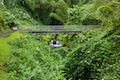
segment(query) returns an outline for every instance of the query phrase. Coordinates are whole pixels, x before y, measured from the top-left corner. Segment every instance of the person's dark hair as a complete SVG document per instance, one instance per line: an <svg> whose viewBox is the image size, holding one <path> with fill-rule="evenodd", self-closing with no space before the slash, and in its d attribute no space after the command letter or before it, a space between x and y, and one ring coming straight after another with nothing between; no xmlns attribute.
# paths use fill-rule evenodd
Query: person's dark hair
<svg viewBox="0 0 120 80"><path fill-rule="evenodd" d="M16 27L18 25L13 22L9 22L11 23L8 23L8 26L11 28Z"/></svg>
<svg viewBox="0 0 120 80"><path fill-rule="evenodd" d="M56 41L53 41L53 44L56 44Z"/></svg>

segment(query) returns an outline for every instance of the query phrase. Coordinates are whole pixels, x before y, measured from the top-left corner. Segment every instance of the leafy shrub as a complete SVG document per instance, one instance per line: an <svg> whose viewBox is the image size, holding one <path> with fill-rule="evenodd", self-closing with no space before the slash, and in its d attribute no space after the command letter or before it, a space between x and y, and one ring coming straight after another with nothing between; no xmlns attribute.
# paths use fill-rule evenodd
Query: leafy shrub
<svg viewBox="0 0 120 80"><path fill-rule="evenodd" d="M64 68L65 77L69 80L69 79L74 80L90 80L97 79L99 80L104 79L119 80L120 76L119 75L119 71L120 69L114 67L119 67L120 65L118 64L119 58L119 49L114 47L119 47L117 46L120 44L118 39L120 38L116 37L117 39L117 41L111 37L114 37L115 35L118 36L120 33L120 30L117 30L113 28L108 28L100 34L101 30L99 33L98 31L94 32L95 31L83 33L79 36L78 40L82 40L84 41L76 44L79 44L79 46L73 49L73 51L68 54L68 61L66 63L65 70ZM118 45L114 46L116 45L114 44L117 43ZM86 38L82 38L84 37L84 34ZM95 34L97 35L94 35ZM87 37L88 36L90 37ZM113 74L115 75L112 75Z"/></svg>
<svg viewBox="0 0 120 80"><path fill-rule="evenodd" d="M14 44L12 52L10 59L8 63L8 71L13 72L13 75L11 77L12 80L52 80L50 79L55 80L64 80L63 74L62 73L62 69L64 65L63 66L64 60L63 58L62 60L61 53L62 55L61 51L63 51L64 52L62 48L60 49L50 49L47 43L48 42L46 42L41 38L43 37L26 35L20 39L17 40L11 43L13 46Z"/></svg>
<svg viewBox="0 0 120 80"><path fill-rule="evenodd" d="M2 32L6 30L8 30L7 22L8 23L10 22L8 21L13 21L13 17L9 15L11 14L9 12L4 5L0 3L0 32Z"/></svg>
<svg viewBox="0 0 120 80"><path fill-rule="evenodd" d="M56 8L54 12L50 13L50 17L51 17L59 21L63 24L66 23L68 16L68 11L67 13L68 7L68 5L62 0L58 1L56 4ZM54 23L54 22L53 21L53 23Z"/></svg>
<svg viewBox="0 0 120 80"><path fill-rule="evenodd" d="M65 76L67 79L76 80L91 80L95 79L100 80L119 80L120 78L119 73L120 69L117 68L120 66L119 63L120 59L119 61L120 50L118 49L120 44L119 41L119 37L118 37L120 33L119 26L119 24L116 26L115 22L116 23L120 22L119 17L116 18L115 16L118 15L119 12L118 7L119 9L119 5L118 5L114 8L111 6L109 5L113 4L112 5L116 3L112 2L105 5L101 5L98 9L100 10L101 16L100 14L101 20L102 22L106 24L106 25L103 26L107 28L105 28L101 30L97 29L99 30L95 32L94 31L90 32L82 33L78 40L82 40L84 42L81 42L77 43L81 46L76 47L76 49L69 53L68 56L68 62L67 60L64 72L65 70ZM115 21L113 20L118 19ZM118 2L117 4L119 4ZM114 11L112 10L114 9ZM87 37L88 36L90 37Z"/></svg>
<svg viewBox="0 0 120 80"><path fill-rule="evenodd" d="M91 24L96 24L97 21L97 23L101 22L99 18L97 18L96 13L96 12L92 10L93 6L93 4L86 4L84 5L75 5L72 9L71 7L68 11L69 17L68 15L68 20L66 24L73 25L87 24L90 24L89 20L90 22L91 20Z"/></svg>
<svg viewBox="0 0 120 80"><path fill-rule="evenodd" d="M41 20L41 22L44 24L48 24L46 25L51 24L52 24L52 21L54 23L55 20L59 23L57 24L61 23L59 24L64 24L65 20L66 22L67 16L67 10L68 6L67 5L64 1L65 0L44 0L46 1L40 0L33 0L35 1L31 0L25 0L27 1L23 0L25 1L21 1L21 5L27 9L28 9L28 13L29 11L34 17L35 15L36 19ZM54 21L53 20L54 18Z"/></svg>
<svg viewBox="0 0 120 80"><path fill-rule="evenodd" d="M120 18L120 13L119 15L120 11L120 2L113 2L108 4L114 11L114 13L112 19L113 25L118 26L120 26L120 22L119 24Z"/></svg>
<svg viewBox="0 0 120 80"><path fill-rule="evenodd" d="M113 9L108 6L100 6L99 8L100 14L102 17L106 17L107 18L113 15Z"/></svg>
<svg viewBox="0 0 120 80"><path fill-rule="evenodd" d="M82 24L85 25L100 25L101 24L101 20L96 18L96 17L92 15L92 17L90 14L89 16L85 16L87 17L83 20Z"/></svg>
<svg viewBox="0 0 120 80"><path fill-rule="evenodd" d="M103 22L102 21L103 25L114 24L112 25L116 26L117 25L118 27L120 19L119 15L120 9L120 4L119 6L120 3L118 2L112 2L105 5L101 5L99 8L98 6L98 12L99 10L100 17ZM109 24L107 24L107 23L108 23Z"/></svg>

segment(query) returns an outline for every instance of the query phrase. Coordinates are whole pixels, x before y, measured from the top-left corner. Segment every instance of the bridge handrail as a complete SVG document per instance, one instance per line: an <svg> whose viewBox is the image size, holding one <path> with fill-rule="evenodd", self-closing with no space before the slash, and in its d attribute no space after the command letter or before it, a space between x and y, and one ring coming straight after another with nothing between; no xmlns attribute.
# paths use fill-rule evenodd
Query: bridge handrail
<svg viewBox="0 0 120 80"><path fill-rule="evenodd" d="M95 28L99 28L101 26L99 25L84 25L80 26L76 25L78 26L37 26L27 27L23 27L19 29L22 30L33 30L38 31L51 30L81 30Z"/></svg>

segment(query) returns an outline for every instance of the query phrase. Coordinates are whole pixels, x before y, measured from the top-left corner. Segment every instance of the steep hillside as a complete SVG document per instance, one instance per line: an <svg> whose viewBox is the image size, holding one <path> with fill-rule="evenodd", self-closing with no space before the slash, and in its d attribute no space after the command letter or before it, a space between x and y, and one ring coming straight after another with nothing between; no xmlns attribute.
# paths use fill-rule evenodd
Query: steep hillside
<svg viewBox="0 0 120 80"><path fill-rule="evenodd" d="M58 34L58 40L65 46L57 48L49 46L49 42L55 38L55 34L40 35L36 34L26 33L17 33L19 32L14 33L10 36L0 39L0 79L3 80L120 80L120 23L120 0L0 0L5 1L0 3L0 28L1 32L8 31L8 23L13 22L20 25L20 27L25 26L29 27L32 25L82 25L80 24L89 25L100 25L101 27L99 28L84 30L79 34Z"/></svg>
<svg viewBox="0 0 120 80"><path fill-rule="evenodd" d="M28 11L25 10L23 6L18 4L17 2L16 4L16 0L12 1L14 0L6 0L8 1L4 0L1 0L0 7L0 33L3 32L10 31L8 24L10 23L14 23L19 25L19 27L25 26L36 25L40 25L41 23L40 22L35 20Z"/></svg>

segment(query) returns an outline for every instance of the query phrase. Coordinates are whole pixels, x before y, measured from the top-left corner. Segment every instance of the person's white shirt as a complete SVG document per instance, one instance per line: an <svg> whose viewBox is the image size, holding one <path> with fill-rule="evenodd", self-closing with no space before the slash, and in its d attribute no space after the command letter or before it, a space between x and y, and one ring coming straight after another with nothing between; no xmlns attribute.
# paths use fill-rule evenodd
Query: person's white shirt
<svg viewBox="0 0 120 80"><path fill-rule="evenodd" d="M19 28L16 27L12 27L13 30L17 30Z"/></svg>
<svg viewBox="0 0 120 80"><path fill-rule="evenodd" d="M54 44L53 45L53 40L51 40L50 44L51 48Z"/></svg>

